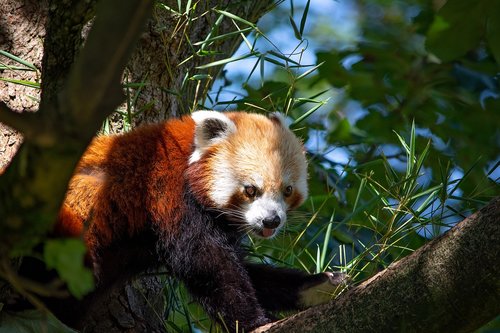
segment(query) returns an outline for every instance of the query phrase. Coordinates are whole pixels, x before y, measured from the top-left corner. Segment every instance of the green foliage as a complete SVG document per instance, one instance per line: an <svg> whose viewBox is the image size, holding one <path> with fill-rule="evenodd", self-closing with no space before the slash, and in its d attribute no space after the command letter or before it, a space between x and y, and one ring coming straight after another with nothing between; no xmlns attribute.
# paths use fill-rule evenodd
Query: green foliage
<svg viewBox="0 0 500 333"><path fill-rule="evenodd" d="M82 241L78 239L63 239L61 240L49 240L45 242L44 251L44 260L48 268L55 269L63 280L67 283L69 291L77 298L81 298L93 289L94 285L92 272L83 265L84 260L84 256L86 252L86 247Z"/></svg>
<svg viewBox="0 0 500 333"><path fill-rule="evenodd" d="M0 55L12 60L17 63L24 66L20 67L7 65L3 63L1 65L0 69L20 70L37 71L37 68L31 63L6 51L2 50L0 50Z"/></svg>
<svg viewBox="0 0 500 333"><path fill-rule="evenodd" d="M415 1L410 4L388 4L376 1L365 1L360 9L366 18L361 22L363 37L352 48L345 50L325 50L317 53L318 61L325 62L319 69L317 80L324 80L336 88L344 91L331 113L327 139L331 145L340 142L347 145L356 163L372 160L380 155L380 149L370 149L370 145L396 144L395 138L388 129L404 130L413 119L420 130L420 136L432 138L431 158L428 163L433 175L439 175L444 161L449 161L455 167L466 170L475 165L468 178L462 185L469 194L477 184L486 182L484 168L497 158L500 146L498 128L500 121L497 78L498 66L485 48L480 46L483 34L478 22L493 27L499 22L499 15L493 16L497 2L482 1L471 4L466 1L449 1L435 16L425 1ZM343 109L353 100L359 102L364 115L354 123L347 126ZM420 14L409 20L405 19L408 10L416 5L420 6ZM483 195L487 198L495 194L494 188L485 184ZM372 16L370 10L384 15L376 21ZM423 48L426 36L428 49ZM379 6L382 13L372 9ZM443 59L438 62L436 55ZM468 35L460 29L467 30Z"/></svg>
<svg viewBox="0 0 500 333"><path fill-rule="evenodd" d="M497 32L500 32L500 3L497 1L483 0L471 2L464 0L448 0L444 5L437 13L427 34L427 48L442 60L447 61L458 59L478 47L483 38L486 42L497 62L500 64L500 43Z"/></svg>

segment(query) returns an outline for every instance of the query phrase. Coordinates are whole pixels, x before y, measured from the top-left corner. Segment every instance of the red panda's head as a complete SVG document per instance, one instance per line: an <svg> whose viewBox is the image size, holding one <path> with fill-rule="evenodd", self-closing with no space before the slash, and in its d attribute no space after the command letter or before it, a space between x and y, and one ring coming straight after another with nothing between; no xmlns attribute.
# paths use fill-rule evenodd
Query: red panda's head
<svg viewBox="0 0 500 333"><path fill-rule="evenodd" d="M276 232L286 221L287 211L300 205L308 196L307 179L307 166L302 143L288 128L283 117L279 114L272 114L269 118L262 115L241 112L223 113L212 111L199 111L192 114L195 126L194 150L189 161L188 179L193 191L202 204L219 212L229 220L239 224L242 228L262 237L268 238L274 236Z"/></svg>

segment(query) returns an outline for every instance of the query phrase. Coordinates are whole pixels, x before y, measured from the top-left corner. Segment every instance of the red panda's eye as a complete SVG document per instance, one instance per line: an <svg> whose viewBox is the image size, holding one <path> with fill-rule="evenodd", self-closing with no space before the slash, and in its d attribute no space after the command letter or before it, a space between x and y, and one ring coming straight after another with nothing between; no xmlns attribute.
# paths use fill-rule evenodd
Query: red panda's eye
<svg viewBox="0 0 500 333"><path fill-rule="evenodd" d="M255 196L257 191L255 186L251 185L247 185L244 187L246 195L250 198L256 197Z"/></svg>
<svg viewBox="0 0 500 333"><path fill-rule="evenodd" d="M289 197L291 195L293 191L293 187L291 186L287 186L285 189L284 193L285 197Z"/></svg>

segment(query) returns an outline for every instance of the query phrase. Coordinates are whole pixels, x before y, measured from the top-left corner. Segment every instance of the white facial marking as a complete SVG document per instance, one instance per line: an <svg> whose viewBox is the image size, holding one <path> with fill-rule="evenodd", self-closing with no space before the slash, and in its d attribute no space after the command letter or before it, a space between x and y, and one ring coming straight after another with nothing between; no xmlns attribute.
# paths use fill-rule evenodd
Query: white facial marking
<svg viewBox="0 0 500 333"><path fill-rule="evenodd" d="M280 219L280 225L275 229L278 229L282 227L286 221L286 215L287 205L281 197L277 198L272 197L268 195L264 195L258 198L249 204L245 213L245 218L247 223L253 227L257 229L262 229L263 225L262 220L266 218L271 218L277 215Z"/></svg>
<svg viewBox="0 0 500 333"><path fill-rule="evenodd" d="M258 188L263 188L264 186L264 181L263 177L259 174L256 174L251 177L252 181L253 179L253 183L252 185L256 186Z"/></svg>
<svg viewBox="0 0 500 333"><path fill-rule="evenodd" d="M202 151L197 149L195 149L191 155L189 159L189 164L191 164L201 159L202 153Z"/></svg>
<svg viewBox="0 0 500 333"><path fill-rule="evenodd" d="M308 196L308 188L307 179L306 177L302 177L298 179L294 186L296 191L301 194L301 195L304 201Z"/></svg>
<svg viewBox="0 0 500 333"><path fill-rule="evenodd" d="M215 186L212 187L210 195L211 198L216 205L220 207L227 205L232 195L238 190L237 186L238 182L234 177L230 164L227 160L223 159L219 159L216 164L216 170L213 171L217 175L216 177Z"/></svg>
<svg viewBox="0 0 500 333"><path fill-rule="evenodd" d="M292 193L299 193L303 201L307 196L307 165L301 143L288 128L289 119L281 114L270 115L268 119L255 115L242 116L233 114L228 115L214 111L196 111L192 115L195 125L194 150L189 159L189 163L195 163L207 155L209 175L206 183L207 195L216 208L223 210L227 209L227 215L236 218L262 237L269 238L277 234L277 230L285 224L289 207L288 201L298 204L296 200L286 198L284 192L287 186L292 186ZM258 190L255 196L245 193L244 186L255 186ZM215 154L206 155L207 150L214 148ZM275 228L277 221L276 216L279 216L279 225ZM240 126L236 130L236 122ZM267 227L263 226L265 219Z"/></svg>

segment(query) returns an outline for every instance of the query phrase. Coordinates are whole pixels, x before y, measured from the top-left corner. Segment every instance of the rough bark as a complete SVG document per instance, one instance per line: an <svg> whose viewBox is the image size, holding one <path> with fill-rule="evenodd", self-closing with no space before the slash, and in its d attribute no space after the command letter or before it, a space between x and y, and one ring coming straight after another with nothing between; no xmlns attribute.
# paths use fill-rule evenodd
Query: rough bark
<svg viewBox="0 0 500 333"><path fill-rule="evenodd" d="M367 281L343 294L329 303L300 313L276 323L264 326L254 331L254 333L273 332L454 332L472 332L500 314L500 234L500 197L493 200L481 210L467 218L445 234L422 247L411 255L393 264Z"/></svg>
<svg viewBox="0 0 500 333"><path fill-rule="evenodd" d="M163 290L164 286L164 281L153 273L152 274L137 278L134 281L115 291L93 306L83 320L85 321L84 332L143 332L160 333L166 331L165 324L164 311L166 303Z"/></svg>
<svg viewBox="0 0 500 333"><path fill-rule="evenodd" d="M116 16L108 6L117 3L105 2L86 43L70 71L57 77L56 81L65 81L65 86L50 94L46 92L42 95L39 112L33 113L19 113L0 102L0 121L22 132L25 142L9 167L1 178L3 195L0 204L0 212L7 223L2 224L2 250L16 245L15 228L22 236L22 228L32 228L36 230L45 224L54 221L73 169L88 143L95 134L103 120L124 98L120 85L121 74L125 66L135 38L141 30L144 13L127 13L126 10L144 10L140 7L122 6L123 17ZM152 2L138 2L144 6L148 4L152 6ZM107 62L102 61L96 54L105 58ZM64 45L62 51L68 48ZM73 48L75 43L70 43Z"/></svg>
<svg viewBox="0 0 500 333"><path fill-rule="evenodd" d="M47 16L47 0L35 1L24 1L19 0L15 1L0 1L0 49L16 55L33 64L39 69L41 68L41 61L43 54L43 42L45 35L45 28ZM0 81L0 100L17 112L26 111L36 111L41 90L25 86ZM12 159L22 140L21 134L15 130L0 123L0 170ZM0 70L1 78L33 81L40 82L40 72L30 71L18 71ZM0 57L0 62L9 65L16 65L14 62L4 57Z"/></svg>

